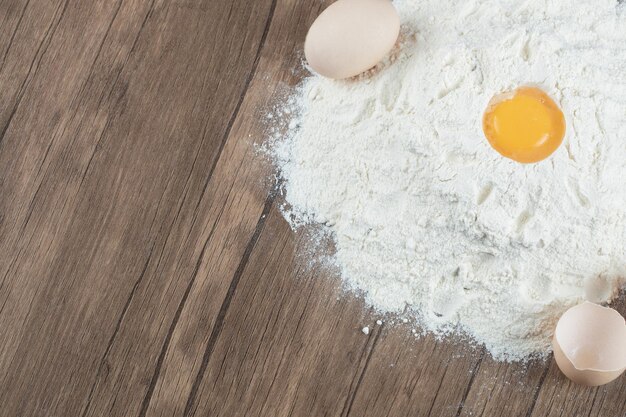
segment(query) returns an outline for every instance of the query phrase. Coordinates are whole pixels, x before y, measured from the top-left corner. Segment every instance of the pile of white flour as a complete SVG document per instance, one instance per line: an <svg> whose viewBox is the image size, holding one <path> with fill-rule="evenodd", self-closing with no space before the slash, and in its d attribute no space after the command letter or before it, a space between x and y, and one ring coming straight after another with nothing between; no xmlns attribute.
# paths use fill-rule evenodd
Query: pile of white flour
<svg viewBox="0 0 626 417"><path fill-rule="evenodd" d="M403 41L390 59L370 74L354 80L333 81L314 76L305 80L295 100L298 117L288 135L272 146L284 183L286 217L295 225L319 223L331 231L336 243L336 261L348 286L363 292L367 301L382 312L415 311L423 328L437 332L461 330L485 345L496 359L515 360L549 352L552 332L560 313L582 300L609 301L626 284L626 6L615 0L394 0L403 24ZM524 85L538 85L562 107L567 121L566 140L552 157L538 164L522 165L500 156L485 140L481 126L483 112L492 95Z"/></svg>

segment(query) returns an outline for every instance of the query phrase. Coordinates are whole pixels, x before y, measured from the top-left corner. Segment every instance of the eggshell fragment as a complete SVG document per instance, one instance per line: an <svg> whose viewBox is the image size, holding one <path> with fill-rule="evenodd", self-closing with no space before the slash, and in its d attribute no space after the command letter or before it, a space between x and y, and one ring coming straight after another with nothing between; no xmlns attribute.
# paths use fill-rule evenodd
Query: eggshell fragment
<svg viewBox="0 0 626 417"><path fill-rule="evenodd" d="M553 340L554 357L561 371L571 380L582 385L595 386L607 384L621 375L626 369L626 323L624 319L616 310L588 302L585 302L566 311L560 319L556 328Z"/></svg>
<svg viewBox="0 0 626 417"><path fill-rule="evenodd" d="M390 0L338 0L323 11L310 28L305 41L305 56L310 66L321 75L333 79L341 79L355 76L375 66L393 47L398 37L400 28L400 19Z"/></svg>

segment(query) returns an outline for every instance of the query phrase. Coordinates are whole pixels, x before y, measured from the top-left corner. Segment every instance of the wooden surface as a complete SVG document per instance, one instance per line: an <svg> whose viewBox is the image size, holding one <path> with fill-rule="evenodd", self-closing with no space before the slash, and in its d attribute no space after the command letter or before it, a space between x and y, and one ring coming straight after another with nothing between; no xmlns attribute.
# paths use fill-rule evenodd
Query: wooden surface
<svg viewBox="0 0 626 417"><path fill-rule="evenodd" d="M268 130L262 115L301 78L302 43L306 29L325 4L316 0L0 0L0 416L452 416L569 416L626 417L626 378L602 388L580 388L563 379L553 362L509 365L496 362L481 350L425 337L415 341L407 326L374 325L377 316L366 310L358 299L342 296L336 275L313 265L302 254L307 236L293 233L282 219L271 191L271 167L254 151ZM359 330L367 324L373 329L367 336Z"/></svg>

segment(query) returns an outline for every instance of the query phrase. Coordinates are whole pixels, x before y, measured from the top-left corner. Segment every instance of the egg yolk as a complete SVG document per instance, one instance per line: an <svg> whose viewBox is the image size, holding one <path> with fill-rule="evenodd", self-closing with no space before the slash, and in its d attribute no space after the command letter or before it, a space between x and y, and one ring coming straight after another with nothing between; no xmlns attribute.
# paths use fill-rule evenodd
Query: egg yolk
<svg viewBox="0 0 626 417"><path fill-rule="evenodd" d="M493 98L486 109L483 120L483 129L486 137L493 148L501 154L506 157L522 163L532 163L540 161L551 155L562 143L565 133L565 119L563 113L552 99L540 89L532 87L522 87L510 93L504 93Z"/></svg>

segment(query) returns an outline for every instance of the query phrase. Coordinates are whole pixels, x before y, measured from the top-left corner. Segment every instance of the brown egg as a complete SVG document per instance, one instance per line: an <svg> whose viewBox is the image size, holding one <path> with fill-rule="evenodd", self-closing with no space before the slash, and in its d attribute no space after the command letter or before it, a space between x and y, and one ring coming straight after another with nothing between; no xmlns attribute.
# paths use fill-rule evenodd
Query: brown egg
<svg viewBox="0 0 626 417"><path fill-rule="evenodd" d="M318 73L323 76L334 79L341 79L355 76L373 67L388 54L393 47L398 37L400 28L400 19L390 0L338 0L323 11L310 28L305 41L305 56L310 66Z"/></svg>
<svg viewBox="0 0 626 417"><path fill-rule="evenodd" d="M588 302L585 302L566 311L560 319L556 328L553 340L554 357L560 369L568 378L577 383L588 386L595 386L607 384L620 376L626 369L626 323L624 319L616 310Z"/></svg>

